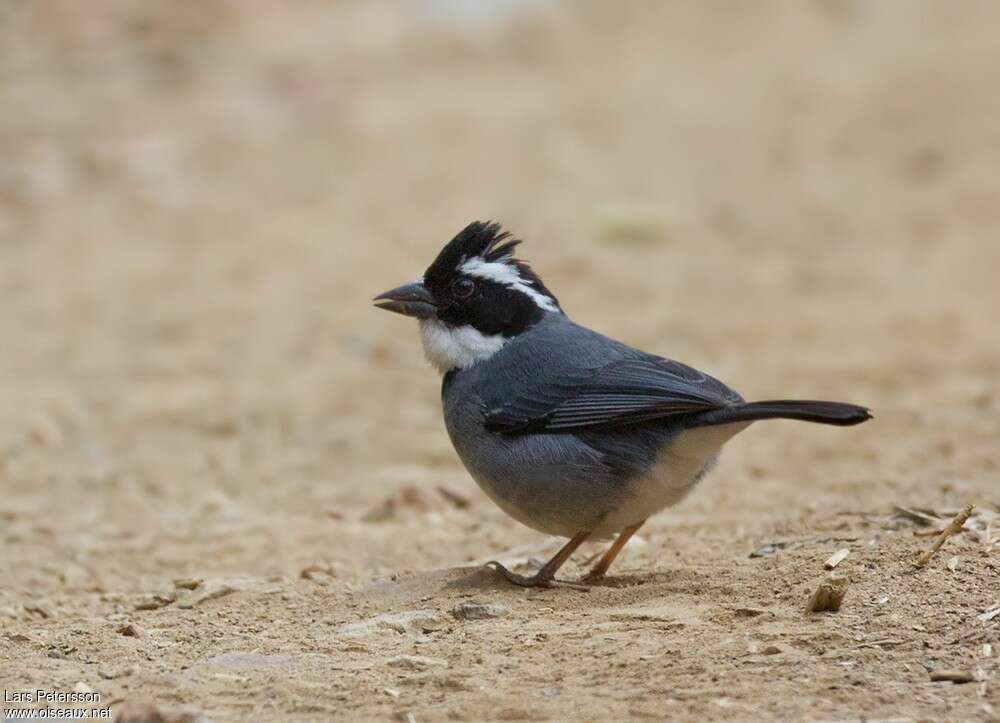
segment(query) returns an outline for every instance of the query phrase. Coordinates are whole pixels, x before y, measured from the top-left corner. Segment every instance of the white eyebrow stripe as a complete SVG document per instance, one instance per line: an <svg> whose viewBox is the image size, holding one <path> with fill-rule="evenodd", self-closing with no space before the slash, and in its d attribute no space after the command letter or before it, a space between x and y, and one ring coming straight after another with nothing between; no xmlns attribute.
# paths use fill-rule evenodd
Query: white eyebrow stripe
<svg viewBox="0 0 1000 723"><path fill-rule="evenodd" d="M553 299L535 289L521 278L515 267L503 262L486 262L479 256L463 263L459 270L469 275L498 282L527 295L540 307L546 310L560 312L559 307Z"/></svg>

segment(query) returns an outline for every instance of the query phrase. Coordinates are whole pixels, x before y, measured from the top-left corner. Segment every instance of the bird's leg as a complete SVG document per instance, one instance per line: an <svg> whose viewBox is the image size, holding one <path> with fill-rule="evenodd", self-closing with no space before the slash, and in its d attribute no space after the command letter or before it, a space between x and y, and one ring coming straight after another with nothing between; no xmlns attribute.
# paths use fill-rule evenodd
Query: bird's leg
<svg viewBox="0 0 1000 723"><path fill-rule="evenodd" d="M557 571L569 558L573 553L590 535L590 531L582 531L573 536L534 576L523 576L510 571L497 561L492 561L485 564L500 573L509 581L514 584L525 587L554 587L558 585L565 585L571 587L581 587L566 583L559 583L553 579Z"/></svg>
<svg viewBox="0 0 1000 723"><path fill-rule="evenodd" d="M645 520L623 529L622 531L607 551L582 580L582 582L589 583L597 582L602 579L616 558L633 534L644 524Z"/></svg>

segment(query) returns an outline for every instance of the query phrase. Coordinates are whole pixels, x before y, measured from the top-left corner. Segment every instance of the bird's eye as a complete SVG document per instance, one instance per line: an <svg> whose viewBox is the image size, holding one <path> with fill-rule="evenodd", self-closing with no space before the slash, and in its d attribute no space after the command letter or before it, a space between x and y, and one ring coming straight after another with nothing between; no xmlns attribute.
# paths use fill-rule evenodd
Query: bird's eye
<svg viewBox="0 0 1000 723"><path fill-rule="evenodd" d="M474 293L476 286L474 282L467 278L460 278L453 282L452 287L452 291L455 298L464 300L469 298Z"/></svg>

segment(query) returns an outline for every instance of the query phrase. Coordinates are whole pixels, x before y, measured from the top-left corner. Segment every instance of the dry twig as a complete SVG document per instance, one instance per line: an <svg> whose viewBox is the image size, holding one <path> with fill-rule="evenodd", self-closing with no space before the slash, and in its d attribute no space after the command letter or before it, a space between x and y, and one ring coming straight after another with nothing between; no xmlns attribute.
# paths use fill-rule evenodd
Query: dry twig
<svg viewBox="0 0 1000 723"><path fill-rule="evenodd" d="M893 647L904 643L908 641L896 639L883 639L874 641L861 643L855 646L855 649Z"/></svg>
<svg viewBox="0 0 1000 723"><path fill-rule="evenodd" d="M849 548L842 548L833 554L830 558L825 561L824 566L827 570L832 570L838 566L843 560L847 558L850 553Z"/></svg>
<svg viewBox="0 0 1000 723"><path fill-rule="evenodd" d="M978 619L984 622L989 622L994 618L1000 616L1000 605L999 605L977 616L977 620Z"/></svg>
<svg viewBox="0 0 1000 723"><path fill-rule="evenodd" d="M931 681L938 682L950 682L956 684L961 684L975 681L975 676L971 673L967 671L959 670L944 669L940 670L931 671L929 675Z"/></svg>
<svg viewBox="0 0 1000 723"><path fill-rule="evenodd" d="M904 517L911 520L919 526L929 526L937 524L941 521L932 510L924 510L906 507L894 504L893 507L896 515Z"/></svg>
<svg viewBox="0 0 1000 723"><path fill-rule="evenodd" d="M957 514L951 522L947 525L934 542L931 548L922 554L915 563L916 567L924 567L933 557L949 537L962 531L964 525L972 513L974 506L969 504Z"/></svg>

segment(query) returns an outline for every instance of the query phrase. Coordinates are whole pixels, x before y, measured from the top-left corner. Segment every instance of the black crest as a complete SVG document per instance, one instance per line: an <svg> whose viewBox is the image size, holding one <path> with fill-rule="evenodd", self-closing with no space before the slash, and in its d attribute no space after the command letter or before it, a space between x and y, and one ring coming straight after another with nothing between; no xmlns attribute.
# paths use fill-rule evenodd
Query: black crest
<svg viewBox="0 0 1000 723"><path fill-rule="evenodd" d="M558 301L534 272L528 263L513 256L515 248L523 241L512 237L510 233L502 229L501 224L493 221L473 221L457 234L443 249L425 273L425 283L430 287L444 288L465 261L479 257L488 263L501 262L514 267L523 281L537 291L551 299L558 308Z"/></svg>
<svg viewBox="0 0 1000 723"><path fill-rule="evenodd" d="M476 257L480 257L489 262L500 261L512 255L514 249L521 241L512 238L509 232L503 231L500 223L476 221L469 224L452 239L442 250L426 272L425 278L430 279L451 275L463 262Z"/></svg>

